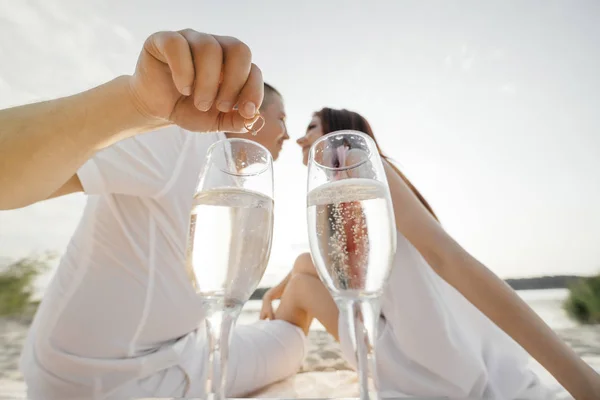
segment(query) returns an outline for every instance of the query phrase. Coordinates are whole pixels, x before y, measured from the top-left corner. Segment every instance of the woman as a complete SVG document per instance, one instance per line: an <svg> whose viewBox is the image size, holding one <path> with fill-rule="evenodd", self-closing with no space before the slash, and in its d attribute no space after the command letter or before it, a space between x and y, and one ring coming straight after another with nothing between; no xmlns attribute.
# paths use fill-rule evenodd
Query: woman
<svg viewBox="0 0 600 400"><path fill-rule="evenodd" d="M432 208L402 173L382 154L383 161L393 202L397 232L397 250L390 278L382 298L382 311L378 341L377 362L381 391L408 395L462 397L493 399L545 399L553 397L527 367L528 357L519 344L545 367L576 399L600 399L600 376L575 355L509 287L463 249L442 229ZM341 345L345 358L354 363L350 334L339 321L344 321L328 291L318 277L309 253L299 256L290 274L278 285L265 294L260 318L285 320L298 326L307 334L312 318L317 318ZM303 152L303 163L307 165L310 146L322 135L338 130L351 129L363 132L376 140L368 123L359 113L325 108L314 114L305 136L298 140ZM280 298L282 302L275 313L271 306L271 301Z"/></svg>

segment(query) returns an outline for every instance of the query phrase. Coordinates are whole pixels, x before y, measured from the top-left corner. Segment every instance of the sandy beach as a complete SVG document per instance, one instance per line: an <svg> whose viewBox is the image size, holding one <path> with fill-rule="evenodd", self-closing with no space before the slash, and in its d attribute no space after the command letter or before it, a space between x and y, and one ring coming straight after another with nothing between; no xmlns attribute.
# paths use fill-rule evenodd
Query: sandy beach
<svg viewBox="0 0 600 400"><path fill-rule="evenodd" d="M319 324L315 322L309 334L309 349L305 360L297 376L286 381L276 384L255 395L263 397L274 397L281 396L309 398L331 395L335 387L335 396L355 396L357 392L356 376L341 356L339 345L327 334ZM528 303L582 358L596 369L600 371L600 326L579 326L568 319L559 306L567 292L558 290L548 291L526 291L520 294ZM14 319L0 319L0 399L25 399L25 386L18 368L18 358L30 321ZM532 367L538 375L555 393L558 400L562 400L571 398L549 374L538 364L532 360ZM250 323L258 317L260 302L251 300L246 306L239 320L240 324Z"/></svg>

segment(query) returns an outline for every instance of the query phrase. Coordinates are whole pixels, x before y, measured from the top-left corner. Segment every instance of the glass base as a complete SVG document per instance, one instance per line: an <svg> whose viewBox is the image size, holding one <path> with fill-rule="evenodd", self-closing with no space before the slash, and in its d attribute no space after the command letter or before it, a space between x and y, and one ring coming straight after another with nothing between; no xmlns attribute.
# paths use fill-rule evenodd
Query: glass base
<svg viewBox="0 0 600 400"><path fill-rule="evenodd" d="M357 370L360 388L360 400L380 400L378 378L376 367L375 346L378 333L378 323L380 316L380 300L378 296L357 298L336 296L335 300L339 309L343 312L351 337L353 347L355 351Z"/></svg>
<svg viewBox="0 0 600 400"><path fill-rule="evenodd" d="M229 355L229 348L231 340L231 336L237 320L242 309L243 303L228 301L221 297L208 297L203 299L204 308L206 312L205 325L208 351L205 363L206 378L205 387L206 398L214 400L224 400L227 377L227 367Z"/></svg>

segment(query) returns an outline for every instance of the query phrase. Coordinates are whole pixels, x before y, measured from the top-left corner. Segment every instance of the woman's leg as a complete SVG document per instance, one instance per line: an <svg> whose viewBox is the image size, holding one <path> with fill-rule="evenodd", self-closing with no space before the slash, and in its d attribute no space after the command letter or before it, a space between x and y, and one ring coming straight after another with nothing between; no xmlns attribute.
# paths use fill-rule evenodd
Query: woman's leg
<svg viewBox="0 0 600 400"><path fill-rule="evenodd" d="M294 263L292 271L293 274L303 273L306 274L311 275L319 279L317 272L313 263L311 255L307 252L308 253L303 253L298 256Z"/></svg>
<svg viewBox="0 0 600 400"><path fill-rule="evenodd" d="M337 340L338 309L335 303L318 276L309 253L304 253L297 257L292 270L292 275L285 289L275 316L276 321L262 321L246 326L237 326L233 333L227 391L228 396L246 395L275 381L283 379L297 372L304 358L304 342L299 339L299 328L307 334L312 318L317 318Z"/></svg>
<svg viewBox="0 0 600 400"><path fill-rule="evenodd" d="M316 318L336 340L339 340L338 335L338 322L339 312L337 307L328 290L318 277L310 256L307 252L298 257L294 265L292 276L282 296L279 307L275 313L275 319L283 320L300 327L307 334L313 318Z"/></svg>

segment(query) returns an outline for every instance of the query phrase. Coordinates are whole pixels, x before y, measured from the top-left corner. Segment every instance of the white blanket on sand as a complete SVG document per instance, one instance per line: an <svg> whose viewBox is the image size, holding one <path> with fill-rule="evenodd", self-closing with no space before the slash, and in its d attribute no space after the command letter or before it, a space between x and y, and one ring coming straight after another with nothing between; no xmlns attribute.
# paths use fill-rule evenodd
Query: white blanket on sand
<svg viewBox="0 0 600 400"><path fill-rule="evenodd" d="M358 397L359 393L358 379L355 372L346 370L341 371L313 372L300 373L280 382L271 385L253 394L252 397L259 398L337 398ZM21 381L8 381L0 380L0 399L25 399L25 384ZM557 400L562 400L573 399L555 383L556 396Z"/></svg>
<svg viewBox="0 0 600 400"><path fill-rule="evenodd" d="M300 373L280 382L271 385L251 395L251 397L258 398L302 398L306 399L313 398L355 398L359 396L359 389L358 378L355 371L341 370L339 371L324 371ZM536 372L546 383L554 395L556 400L570 400L574 399L551 377L551 375L535 362L533 362L533 368ZM398 393L393 393L394 397L404 397Z"/></svg>
<svg viewBox="0 0 600 400"><path fill-rule="evenodd" d="M252 397L261 398L333 398L356 397L359 395L358 377L354 371L342 370L344 371L312 372L300 373L280 382L273 384L266 388L256 393L252 394Z"/></svg>

